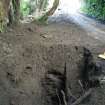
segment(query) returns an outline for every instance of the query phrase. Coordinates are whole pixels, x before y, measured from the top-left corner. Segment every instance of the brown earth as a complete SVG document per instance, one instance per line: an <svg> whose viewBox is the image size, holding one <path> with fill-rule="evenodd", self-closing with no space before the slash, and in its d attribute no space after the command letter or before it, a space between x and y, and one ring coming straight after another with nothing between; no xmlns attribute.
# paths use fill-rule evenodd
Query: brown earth
<svg viewBox="0 0 105 105"><path fill-rule="evenodd" d="M87 32L77 25L72 22L68 24L62 23L52 23L45 26L41 25L37 25L33 23L28 24L24 24L17 27L12 27L7 29L7 32L0 34L0 94L1 92L0 99L0 105L51 105L53 104L50 98L50 95L53 94L51 91L49 93L49 84L48 86L44 88L43 84L42 86L42 81L47 82L43 80L45 79L45 75L48 71L55 70L61 73L65 72L64 71L64 66L66 61L67 69L67 83L68 87L71 86L71 91L74 96L78 98L82 93L80 92L82 91L80 86L78 83L80 69L77 65L82 62L83 54L83 49L84 47L90 50L96 62L97 61L102 61L104 65L105 61L98 58L98 54L103 52L105 50L104 47L105 43L95 39L92 37L87 35ZM103 84L103 87L94 88L90 98L85 100L83 104L82 103L79 105L104 105L105 103L105 87ZM103 64L103 68L104 70L104 66ZM77 50L76 48L77 45Z"/></svg>

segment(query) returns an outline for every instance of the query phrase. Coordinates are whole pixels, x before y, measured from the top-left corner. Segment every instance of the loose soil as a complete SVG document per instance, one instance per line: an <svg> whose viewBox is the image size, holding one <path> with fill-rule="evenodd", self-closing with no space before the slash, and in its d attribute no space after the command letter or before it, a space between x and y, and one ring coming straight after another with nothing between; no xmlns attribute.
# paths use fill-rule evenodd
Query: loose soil
<svg viewBox="0 0 105 105"><path fill-rule="evenodd" d="M105 61L99 58L98 59L98 54L103 53L105 49L104 44L105 46L105 43L95 39L92 37L87 35L87 32L84 30L79 26L72 22L72 20L71 19L71 23L63 22L61 23L53 22L47 25L36 25L35 23L25 24L20 25L16 27L12 27L7 29L7 32L0 34L0 94L1 92L0 99L0 105L48 105L57 104L51 102L50 95L55 93L49 92L51 93L47 94L45 93L50 91L46 91L49 87L45 87L43 84L45 77L45 76L48 71L55 70L59 72L59 73L63 73L64 71L65 62L66 62L67 68L67 84L69 88L71 85L71 91L74 96L78 98L80 96L81 96L82 91L80 86L78 83L78 76L80 72L78 68L78 64L82 62L83 54L83 49L84 47L90 50L93 56L95 62L96 61L102 61L103 66L102 64L103 69L105 69ZM105 105L105 87L104 85L101 87L93 88L93 91L90 98L87 99L82 103L79 105Z"/></svg>

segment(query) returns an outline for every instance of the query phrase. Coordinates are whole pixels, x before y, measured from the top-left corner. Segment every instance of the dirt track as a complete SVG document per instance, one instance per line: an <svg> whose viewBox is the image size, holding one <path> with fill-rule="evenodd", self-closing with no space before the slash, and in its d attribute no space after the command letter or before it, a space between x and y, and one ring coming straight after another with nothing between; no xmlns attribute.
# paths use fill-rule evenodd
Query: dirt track
<svg viewBox="0 0 105 105"><path fill-rule="evenodd" d="M72 71L73 69L78 67L75 65L75 62L79 61L80 57L81 57L81 53L77 53L74 49L75 49L75 46L80 46L80 49L82 48L81 46L83 46L87 48L91 51L93 55L96 60L100 58L97 58L98 54L103 52L105 49L104 44L105 46L105 43L88 35L88 33L78 25L74 23L73 24L72 18L70 23L70 21L65 23L65 19L62 23L58 22L53 22L45 26L35 25L34 23L32 24L25 24L18 27L12 28L8 28L7 32L2 34L0 34L0 84L0 105L46 105L46 98L48 96L42 97L44 92L43 90L42 92L42 87L40 82L48 69L53 69L62 70L60 71L61 73L64 69L64 62L68 60L68 70L70 69L72 64ZM88 101L87 101L82 105L104 105L105 103L104 96L105 98L105 88L95 88L92 94L92 98ZM77 93L73 90L74 95L75 94L79 93L77 91ZM69 60L69 56L71 56L72 57L70 61ZM49 101L49 105L53 105ZM69 78L69 72L68 74L68 80ZM72 59L74 61L71 63ZM71 72L70 75L72 75ZM70 79L72 78L71 76Z"/></svg>

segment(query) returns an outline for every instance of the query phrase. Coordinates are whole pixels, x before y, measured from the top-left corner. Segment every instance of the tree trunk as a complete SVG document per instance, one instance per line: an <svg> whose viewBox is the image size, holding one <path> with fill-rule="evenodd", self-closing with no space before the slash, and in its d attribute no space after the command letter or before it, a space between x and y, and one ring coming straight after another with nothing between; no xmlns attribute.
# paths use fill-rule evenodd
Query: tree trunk
<svg viewBox="0 0 105 105"><path fill-rule="evenodd" d="M59 0L55 0L53 4L53 7L42 16L39 20L40 21L47 21L48 17L52 15L53 15L57 8L59 4Z"/></svg>
<svg viewBox="0 0 105 105"><path fill-rule="evenodd" d="M13 8L13 14L12 14L14 18L12 21L13 25L14 23L15 25L19 23L20 15L20 0L12 0L12 6L14 7L11 7L10 12L12 12L11 8L12 10Z"/></svg>

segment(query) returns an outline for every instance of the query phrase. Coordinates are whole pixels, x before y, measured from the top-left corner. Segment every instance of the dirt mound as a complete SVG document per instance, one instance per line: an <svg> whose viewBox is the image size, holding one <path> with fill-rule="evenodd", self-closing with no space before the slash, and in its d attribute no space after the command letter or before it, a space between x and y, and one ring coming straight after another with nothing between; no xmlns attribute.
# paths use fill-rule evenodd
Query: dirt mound
<svg viewBox="0 0 105 105"><path fill-rule="evenodd" d="M60 91L60 89L64 91L66 94L67 90L66 87L70 88L71 91L74 96L78 98L83 92L79 83L78 82L79 78L80 79L80 73L83 67L84 63L84 47L76 46L64 45L60 45L46 46L42 45L27 44L22 44L14 45L16 46L1 43L0 45L2 50L1 49L0 55L1 59L0 60L0 94L1 92L0 99L0 105L49 105L58 104L59 101L55 100L55 97L59 98L58 97L56 93L56 89ZM64 77L65 77L64 73L65 69L65 62L66 64L66 84ZM47 79L46 81L46 73L49 79L50 77L50 85L48 81ZM94 62L93 58L92 58L91 63L95 63ZM105 105L103 104L96 104L99 105ZM51 98L53 94L54 98ZM93 70L94 66L93 68L90 70ZM94 74L94 73L95 72L91 73ZM57 71L55 72L52 71Z"/></svg>

